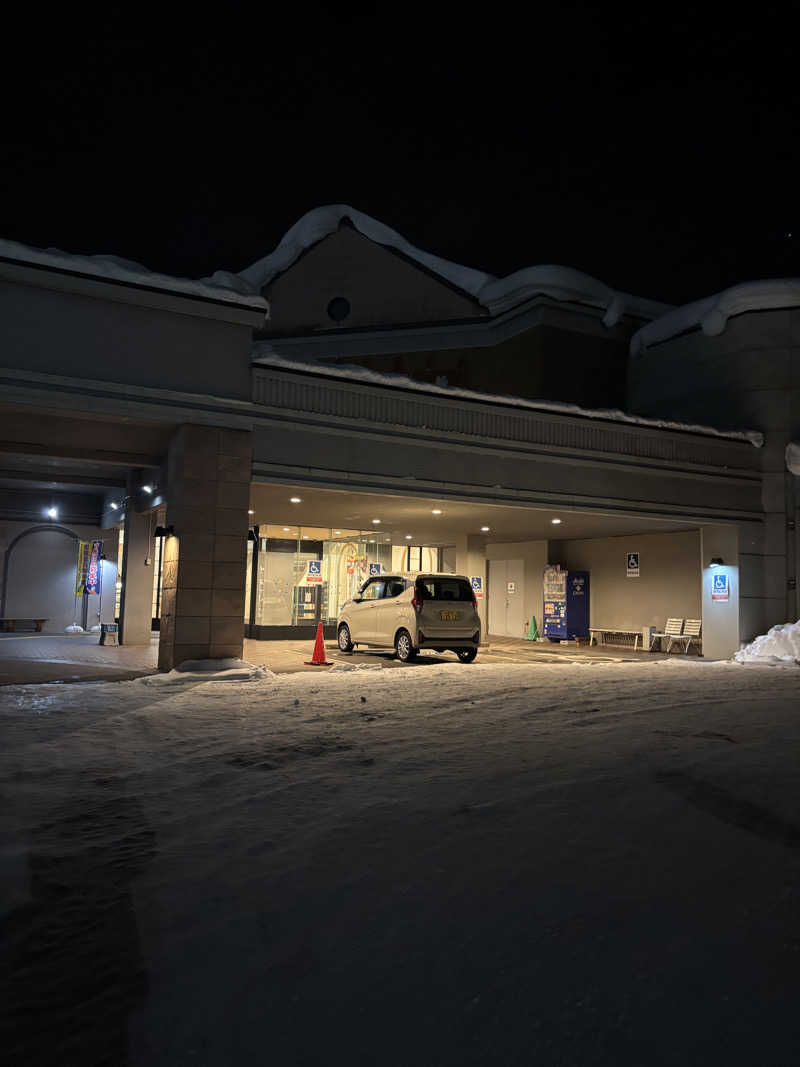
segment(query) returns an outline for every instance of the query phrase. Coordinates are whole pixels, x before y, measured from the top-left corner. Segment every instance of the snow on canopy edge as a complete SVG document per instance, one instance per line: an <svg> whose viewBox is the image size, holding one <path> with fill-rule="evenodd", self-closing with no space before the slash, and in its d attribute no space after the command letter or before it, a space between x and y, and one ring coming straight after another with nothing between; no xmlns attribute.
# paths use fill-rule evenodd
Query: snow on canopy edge
<svg viewBox="0 0 800 1067"><path fill-rule="evenodd" d="M349 205L333 204L311 209L287 231L275 250L240 272L239 276L252 291L260 291L280 274L287 270L304 252L335 231L343 220L348 219L358 232L374 242L395 249L473 297L491 312L497 314L516 306L539 292L559 300L573 300L591 304L605 309L604 324L611 328L627 310L640 317L652 319L663 314L670 305L615 291L600 281L576 269L552 264L523 268L503 278L455 263L418 248L389 226ZM212 278L230 279L228 272L217 272Z"/></svg>
<svg viewBox="0 0 800 1067"><path fill-rule="evenodd" d="M641 327L631 338L630 351L634 358L641 355L648 348L700 327L705 336L717 336L724 332L729 318L747 311L776 310L800 306L800 278L753 281L739 284L713 295L674 309Z"/></svg>
<svg viewBox="0 0 800 1067"><path fill-rule="evenodd" d="M322 376L336 377L384 387L407 389L441 396L451 399L461 399L506 404L511 406L560 414L698 434L745 441L758 448L763 447L763 433L749 430L723 430L698 424L628 414L618 409L591 409L565 402L529 399L505 394L492 394L450 386L446 386L417 381L405 375L375 371L358 365L336 364L314 360L293 359L273 353L270 342L255 342L253 349L253 360L261 365Z"/></svg>
<svg viewBox="0 0 800 1067"><path fill-rule="evenodd" d="M155 272L140 264L117 256L104 254L92 255L72 254L55 248L37 249L12 240L0 238L0 257L15 261L74 273L101 280L109 280L249 307L267 312L268 304L257 290L253 290L237 276L218 272L214 279L188 279Z"/></svg>

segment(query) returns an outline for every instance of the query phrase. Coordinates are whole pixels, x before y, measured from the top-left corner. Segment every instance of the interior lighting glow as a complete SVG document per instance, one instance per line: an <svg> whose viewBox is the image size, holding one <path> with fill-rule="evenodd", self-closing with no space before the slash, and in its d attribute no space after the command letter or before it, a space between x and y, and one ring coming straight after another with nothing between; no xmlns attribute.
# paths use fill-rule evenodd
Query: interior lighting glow
<svg viewBox="0 0 800 1067"><path fill-rule="evenodd" d="M405 539L407 540L411 540L413 539L413 535L406 535Z"/></svg>
<svg viewBox="0 0 800 1067"><path fill-rule="evenodd" d="M309 539L309 535L303 535L302 538L303 540L307 540Z"/></svg>
<svg viewBox="0 0 800 1067"><path fill-rule="evenodd" d="M335 535L340 535L342 531L336 530L334 532Z"/></svg>
<svg viewBox="0 0 800 1067"><path fill-rule="evenodd" d="M551 523L555 525L559 524L563 521L559 518L552 518Z"/></svg>
<svg viewBox="0 0 800 1067"><path fill-rule="evenodd" d="M52 506L46 509L46 515L50 518L54 519L58 517L58 509Z"/></svg>
<svg viewBox="0 0 800 1067"><path fill-rule="evenodd" d="M146 484L142 486L143 493L144 492L148 494L152 494L153 492L153 486L149 484Z"/></svg>
<svg viewBox="0 0 800 1067"><path fill-rule="evenodd" d="M302 502L301 498L295 497L290 498L290 503L296 504Z"/></svg>
<svg viewBox="0 0 800 1067"><path fill-rule="evenodd" d="M254 515L255 513L255 511L251 509L248 510L248 515Z"/></svg>
<svg viewBox="0 0 800 1067"><path fill-rule="evenodd" d="M110 501L110 506L112 510L116 510L118 509L118 505L117 503L112 501L111 503Z"/></svg>
<svg viewBox="0 0 800 1067"><path fill-rule="evenodd" d="M441 515L442 513L441 509L432 509L432 514L435 515Z"/></svg>
<svg viewBox="0 0 800 1067"><path fill-rule="evenodd" d="M489 526L482 526L481 529L482 532L489 532L490 528Z"/></svg>
<svg viewBox="0 0 800 1067"><path fill-rule="evenodd" d="M290 528L286 527L284 527L283 530L283 532L290 532Z"/></svg>
<svg viewBox="0 0 800 1067"><path fill-rule="evenodd" d="M376 518L372 520L372 523L377 525L381 523L381 520Z"/></svg>

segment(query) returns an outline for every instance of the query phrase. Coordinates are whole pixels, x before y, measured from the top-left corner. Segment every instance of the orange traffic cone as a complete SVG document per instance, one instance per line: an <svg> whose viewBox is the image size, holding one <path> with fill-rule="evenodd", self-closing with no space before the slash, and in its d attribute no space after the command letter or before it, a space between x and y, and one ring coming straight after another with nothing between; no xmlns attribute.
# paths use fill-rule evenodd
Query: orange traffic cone
<svg viewBox="0 0 800 1067"><path fill-rule="evenodd" d="M323 634L323 626L321 622L318 624L314 649L311 661L305 661L305 665L332 665L332 662L326 661Z"/></svg>

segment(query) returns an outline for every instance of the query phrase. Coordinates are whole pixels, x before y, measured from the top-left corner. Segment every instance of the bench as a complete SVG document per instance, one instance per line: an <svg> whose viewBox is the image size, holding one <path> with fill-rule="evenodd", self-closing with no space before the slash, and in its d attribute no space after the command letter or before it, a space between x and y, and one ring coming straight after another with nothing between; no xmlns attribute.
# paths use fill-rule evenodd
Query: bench
<svg viewBox="0 0 800 1067"><path fill-rule="evenodd" d="M4 632L16 632L17 624L30 623L35 627L35 632L42 632L43 625L49 620L45 619L14 618L0 618L0 629Z"/></svg>
<svg viewBox="0 0 800 1067"><path fill-rule="evenodd" d="M654 651L657 641L667 640L666 654L670 652L673 644L681 645L683 642L683 652L688 655L690 645L694 642L700 644L700 637L702 620L690 620L676 619L668 619L663 632L652 632L651 637L650 651Z"/></svg>
<svg viewBox="0 0 800 1067"><path fill-rule="evenodd" d="M599 646L600 644L617 645L628 647L632 646L634 650L638 649L639 642L642 638L642 630L634 631L622 630L615 628L589 627L589 646L593 641Z"/></svg>

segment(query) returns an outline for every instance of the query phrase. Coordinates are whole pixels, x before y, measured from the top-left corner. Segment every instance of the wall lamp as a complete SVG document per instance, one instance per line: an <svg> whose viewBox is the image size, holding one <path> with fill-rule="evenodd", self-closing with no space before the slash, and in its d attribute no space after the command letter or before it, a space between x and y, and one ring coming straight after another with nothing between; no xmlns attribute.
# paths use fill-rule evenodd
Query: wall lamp
<svg viewBox="0 0 800 1067"><path fill-rule="evenodd" d="M248 530L248 541L252 541L254 542L257 540L256 535L253 529L249 529L251 530Z"/></svg>
<svg viewBox="0 0 800 1067"><path fill-rule="evenodd" d="M714 568L719 567L724 565L724 560L720 557L714 557L710 560L709 567Z"/></svg>
<svg viewBox="0 0 800 1067"><path fill-rule="evenodd" d="M161 537L161 538L174 535L174 525L163 526L159 525L154 529L154 537Z"/></svg>
<svg viewBox="0 0 800 1067"><path fill-rule="evenodd" d="M144 484L141 488L144 493L151 494L154 492L154 487L150 484Z"/></svg>

